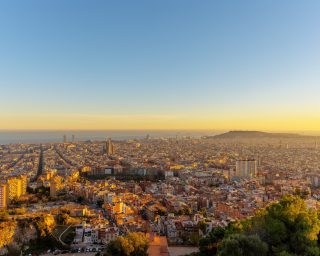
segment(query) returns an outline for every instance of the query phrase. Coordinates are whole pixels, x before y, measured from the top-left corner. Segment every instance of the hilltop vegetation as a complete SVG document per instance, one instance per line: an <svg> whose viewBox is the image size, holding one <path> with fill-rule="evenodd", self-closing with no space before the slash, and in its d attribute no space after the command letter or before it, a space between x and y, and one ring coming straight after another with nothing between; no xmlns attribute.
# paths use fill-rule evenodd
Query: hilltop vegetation
<svg viewBox="0 0 320 256"><path fill-rule="evenodd" d="M6 246L11 243L13 239L14 233L16 227L16 223L15 222L11 222L7 221L5 222L1 222L0 225L0 231L1 229L0 236L0 249Z"/></svg>
<svg viewBox="0 0 320 256"><path fill-rule="evenodd" d="M319 240L320 224L319 212L312 209L308 209L303 199L297 196L287 195L278 203L274 203L257 213L253 218L231 224L226 228L216 228L206 237L200 241L200 253L195 254L201 256L209 255L230 256L256 256L254 255L265 256L273 255L280 256L296 256L300 255L311 256L320 256Z"/></svg>
<svg viewBox="0 0 320 256"><path fill-rule="evenodd" d="M28 248L28 252L43 250L52 244L52 239L51 234L56 225L56 222L53 216L49 214L45 214L34 217L28 218L23 218L15 220L8 217L8 211L2 209L0 216L0 255L20 255L20 251Z"/></svg>
<svg viewBox="0 0 320 256"><path fill-rule="evenodd" d="M136 232L132 232L125 236L121 236L119 237L115 240L109 243L105 253L105 256L147 256L148 244L148 240L145 235L144 233Z"/></svg>
<svg viewBox="0 0 320 256"><path fill-rule="evenodd" d="M229 139L244 138L248 139L249 138L255 139L262 138L295 138L312 137L310 136L305 136L293 133L272 133L257 131L231 131L211 137L209 138L222 139Z"/></svg>

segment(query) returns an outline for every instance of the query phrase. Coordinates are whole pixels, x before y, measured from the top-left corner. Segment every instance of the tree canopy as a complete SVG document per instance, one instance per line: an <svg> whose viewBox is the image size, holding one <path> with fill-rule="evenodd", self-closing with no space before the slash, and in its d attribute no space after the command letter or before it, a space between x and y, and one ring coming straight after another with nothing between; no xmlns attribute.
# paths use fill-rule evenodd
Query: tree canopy
<svg viewBox="0 0 320 256"><path fill-rule="evenodd" d="M318 244L318 237L320 230L320 219L316 210L307 208L305 201L300 196L286 195L278 203L274 203L259 212L252 218L233 223L226 228L216 228L200 241L200 255L234 255L238 256L253 255L276 255L283 256L296 255L319 256L320 252ZM255 252L257 254L249 254Z"/></svg>
<svg viewBox="0 0 320 256"><path fill-rule="evenodd" d="M148 245L148 240L145 235L144 233L136 232L132 232L125 236L121 236L116 239L108 244L105 255L120 256L142 256L147 255Z"/></svg>
<svg viewBox="0 0 320 256"><path fill-rule="evenodd" d="M55 221L52 215L48 214L47 215L43 215L35 218L34 222L36 226L40 238L44 238L50 235L52 232L55 226Z"/></svg>
<svg viewBox="0 0 320 256"><path fill-rule="evenodd" d="M218 254L220 256L254 256L258 255L261 256L265 256L267 255L268 247L266 243L261 241L261 240L258 236L254 235L249 235L249 236L242 234L232 234L222 241L222 244Z"/></svg>
<svg viewBox="0 0 320 256"><path fill-rule="evenodd" d="M0 222L0 248L2 248L7 245L11 243L15 232L16 224L15 222Z"/></svg>

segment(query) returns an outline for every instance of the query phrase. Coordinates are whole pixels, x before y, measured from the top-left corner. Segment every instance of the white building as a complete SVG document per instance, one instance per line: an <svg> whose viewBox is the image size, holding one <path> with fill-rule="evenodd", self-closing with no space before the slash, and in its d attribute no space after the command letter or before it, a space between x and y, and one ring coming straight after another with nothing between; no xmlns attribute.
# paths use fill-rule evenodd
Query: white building
<svg viewBox="0 0 320 256"><path fill-rule="evenodd" d="M253 159L247 159L243 160L237 160L236 165L236 175L237 177L246 178L253 178L257 176L257 161Z"/></svg>

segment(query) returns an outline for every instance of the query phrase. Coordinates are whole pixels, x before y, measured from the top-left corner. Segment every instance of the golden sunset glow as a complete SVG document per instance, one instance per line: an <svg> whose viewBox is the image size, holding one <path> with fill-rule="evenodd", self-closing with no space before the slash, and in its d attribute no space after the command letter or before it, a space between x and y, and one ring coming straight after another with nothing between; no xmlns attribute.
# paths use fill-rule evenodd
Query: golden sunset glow
<svg viewBox="0 0 320 256"><path fill-rule="evenodd" d="M223 116L215 115L210 116L188 115L93 115L65 114L41 114L36 115L2 115L1 120L0 129L10 130L19 127L23 130L45 129L58 130L70 130L74 129L87 130L117 129L121 130L150 129L159 129L167 130L171 129L192 130L208 130L212 129L219 130L239 129L279 131L293 131L320 130L320 116L316 115L303 115L297 116L285 114L263 115L237 116L227 115Z"/></svg>

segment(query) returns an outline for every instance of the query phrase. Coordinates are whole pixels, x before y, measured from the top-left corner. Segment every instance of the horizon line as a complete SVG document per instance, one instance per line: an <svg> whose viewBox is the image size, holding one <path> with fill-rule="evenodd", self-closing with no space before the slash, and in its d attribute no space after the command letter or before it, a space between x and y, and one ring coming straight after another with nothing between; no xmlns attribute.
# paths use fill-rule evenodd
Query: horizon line
<svg viewBox="0 0 320 256"><path fill-rule="evenodd" d="M202 132L206 131L217 132L240 131L249 131L270 132L320 132L320 128L319 130L298 130L278 129L267 130L261 129L210 129L206 128L200 129L181 129L177 128L171 129L142 129L144 128L138 129L125 129L121 128L115 129L84 129L78 128L72 129L68 128L64 129L1 129L0 127L0 132L26 132L31 131L29 132L44 131L75 131L197 131Z"/></svg>

